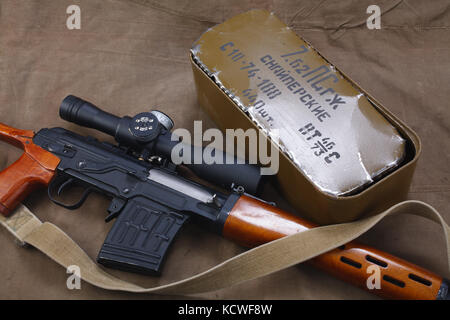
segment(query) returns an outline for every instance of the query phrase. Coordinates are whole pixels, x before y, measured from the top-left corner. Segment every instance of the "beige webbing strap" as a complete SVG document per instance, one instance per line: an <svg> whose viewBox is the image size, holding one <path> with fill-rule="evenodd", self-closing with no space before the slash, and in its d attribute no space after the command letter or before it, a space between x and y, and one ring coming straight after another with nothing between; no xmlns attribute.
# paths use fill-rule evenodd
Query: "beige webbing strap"
<svg viewBox="0 0 450 320"><path fill-rule="evenodd" d="M66 234L56 226L50 223L43 223L25 207L21 205L11 217L5 218L0 215L0 223L13 233L16 238L23 243L30 244L44 253L59 264L66 268L71 265L76 265L80 267L82 279L93 285L104 289L142 293L185 294L193 294L217 290L263 276L303 262L353 240L371 228L386 216L400 213L418 215L442 224L444 231L447 248L447 260L450 268L450 248L449 237L450 229L438 212L428 204L418 201L404 201L377 215L354 222L315 228L273 241L242 253L206 271L192 277L176 282L161 286L150 288L145 288L119 279L105 272Z"/></svg>

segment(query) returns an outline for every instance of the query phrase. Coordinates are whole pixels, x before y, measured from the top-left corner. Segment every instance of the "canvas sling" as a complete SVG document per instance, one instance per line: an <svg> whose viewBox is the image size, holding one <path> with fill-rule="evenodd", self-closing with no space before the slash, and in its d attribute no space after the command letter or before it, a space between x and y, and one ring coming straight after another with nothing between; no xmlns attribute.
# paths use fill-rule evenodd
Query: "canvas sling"
<svg viewBox="0 0 450 320"><path fill-rule="evenodd" d="M145 288L110 275L101 268L63 231L54 224L47 222L42 222L24 206L20 205L10 217L6 218L0 215L0 223L13 234L20 243L30 245L39 250L66 269L72 265L79 266L81 273L80 278L92 285L108 290L122 291L140 293L154 293L172 295L184 295L195 294L218 290L264 276L303 262L347 243L365 233L385 217L396 214L409 214L421 216L442 225L445 236L448 266L450 266L450 248L449 237L450 229L441 216L433 207L423 202L411 200L398 203L382 213L353 222L319 227L311 229L278 239L244 252L194 276L168 284L150 288Z"/></svg>

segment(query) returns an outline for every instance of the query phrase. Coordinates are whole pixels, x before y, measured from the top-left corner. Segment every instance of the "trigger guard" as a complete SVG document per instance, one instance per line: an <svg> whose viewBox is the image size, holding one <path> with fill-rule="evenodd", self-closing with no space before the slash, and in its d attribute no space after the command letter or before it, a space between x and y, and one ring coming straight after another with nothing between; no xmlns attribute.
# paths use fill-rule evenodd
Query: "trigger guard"
<svg viewBox="0 0 450 320"><path fill-rule="evenodd" d="M75 180L74 178L70 178L66 179L65 177L60 177L53 180L52 181L47 189L50 200L54 203L69 210L75 210L81 207L88 197L90 193L94 191L93 187L89 187L85 189L79 201L74 204L66 204L58 200L53 197L52 190L57 187L57 195L60 196L64 189L74 184ZM60 184L58 183L63 182Z"/></svg>

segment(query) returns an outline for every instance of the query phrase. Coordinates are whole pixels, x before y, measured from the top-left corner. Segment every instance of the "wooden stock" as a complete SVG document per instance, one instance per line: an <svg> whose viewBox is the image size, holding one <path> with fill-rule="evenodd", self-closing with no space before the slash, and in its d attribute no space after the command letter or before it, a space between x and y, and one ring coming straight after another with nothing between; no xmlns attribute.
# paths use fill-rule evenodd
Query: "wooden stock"
<svg viewBox="0 0 450 320"><path fill-rule="evenodd" d="M24 150L24 152L20 158L9 167L0 172L0 213L6 216L12 212L19 203L23 200L38 186L47 186L55 174L55 170L60 160L51 153L34 144L32 140L34 133L30 131L21 130L10 127L0 123L0 140L4 141L8 143Z"/></svg>
<svg viewBox="0 0 450 320"><path fill-rule="evenodd" d="M386 253L352 241L346 245L321 255L309 261L313 265L335 276L380 296L389 299L412 299L435 300L442 283L442 278L422 268ZM229 214L224 226L223 235L228 238L248 247L256 246L294 233L303 231L317 226L313 224L295 216L287 213L278 208L246 196L241 196ZM378 266L381 272L380 289L369 289L366 284L368 278L374 272L367 268L372 265Z"/></svg>

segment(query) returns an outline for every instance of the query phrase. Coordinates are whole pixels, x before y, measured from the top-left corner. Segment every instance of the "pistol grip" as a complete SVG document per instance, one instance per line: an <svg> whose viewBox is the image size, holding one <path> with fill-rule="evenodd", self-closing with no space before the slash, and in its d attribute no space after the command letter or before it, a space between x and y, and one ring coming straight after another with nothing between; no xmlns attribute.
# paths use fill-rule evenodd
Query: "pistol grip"
<svg viewBox="0 0 450 320"><path fill-rule="evenodd" d="M184 223L188 220L189 216L184 214L173 212L166 208L146 198L135 198L127 203L119 215L108 235L99 253L97 262L108 267L133 272L154 275L159 275L168 249L171 243Z"/></svg>
<svg viewBox="0 0 450 320"><path fill-rule="evenodd" d="M9 167L0 172L0 213L6 216L10 214L20 202L26 198L35 188L42 185L47 186L54 175L56 167L59 163L59 159L51 153L34 144L32 140L34 133L30 131L21 130L10 127L0 123L0 140L4 141L16 147L22 148L24 152L20 158Z"/></svg>

